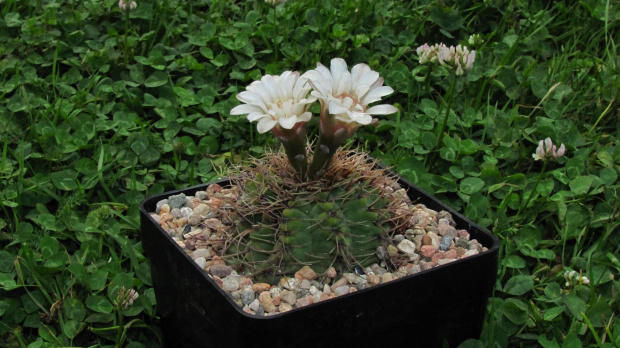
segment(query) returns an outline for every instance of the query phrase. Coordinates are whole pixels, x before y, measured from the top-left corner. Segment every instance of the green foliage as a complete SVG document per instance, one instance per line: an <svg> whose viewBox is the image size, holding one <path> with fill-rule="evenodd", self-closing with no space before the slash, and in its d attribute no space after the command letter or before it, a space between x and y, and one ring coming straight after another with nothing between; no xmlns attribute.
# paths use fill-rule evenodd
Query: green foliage
<svg viewBox="0 0 620 348"><path fill-rule="evenodd" d="M539 2L497 0L481 1L329 1L296 0L272 8L260 0L237 2L215 0L183 1L143 0L134 11L122 13L114 0L54 1L4 1L0 13L0 323L0 341L7 346L156 346L160 344L149 267L138 236L138 204L146 195L209 181L218 176L227 161L238 162L241 156L260 153L275 140L255 132L245 118L229 115L239 88L265 73L278 74L285 70L306 70L340 56L350 64L365 62L385 77L385 83L397 91L386 101L400 107L400 113L381 119L377 126L361 129L354 140L407 178L497 234L503 242L499 278L481 340L469 340L462 346L620 347L618 290L620 237L618 233L620 152L618 106L619 76L617 3L600 0ZM472 33L482 34L473 69L456 80L446 68L419 65L414 50L424 43L463 44ZM531 158L539 141L547 137L567 146L566 155L545 165ZM137 290L140 296L128 309L120 308L117 296L122 287ZM564 271L581 271L591 283L567 286Z"/></svg>

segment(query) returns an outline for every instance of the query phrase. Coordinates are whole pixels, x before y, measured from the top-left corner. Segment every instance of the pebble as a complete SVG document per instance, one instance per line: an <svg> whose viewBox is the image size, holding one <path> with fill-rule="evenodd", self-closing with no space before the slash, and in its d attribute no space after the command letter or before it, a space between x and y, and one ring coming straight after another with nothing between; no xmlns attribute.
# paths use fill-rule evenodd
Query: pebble
<svg viewBox="0 0 620 348"><path fill-rule="evenodd" d="M226 291L231 292L237 290L239 287L239 283L237 280L233 279L225 278L227 279L223 279L223 289Z"/></svg>
<svg viewBox="0 0 620 348"><path fill-rule="evenodd" d="M457 236L460 238L463 238L467 240L471 239L470 238L470 234L465 230L460 230L457 232Z"/></svg>
<svg viewBox="0 0 620 348"><path fill-rule="evenodd" d="M479 252L482 252L483 247L476 239L472 239L474 240L469 241L469 247L470 251L473 250L475 250Z"/></svg>
<svg viewBox="0 0 620 348"><path fill-rule="evenodd" d="M200 200L206 200L208 197L208 195L206 191L198 191L193 195Z"/></svg>
<svg viewBox="0 0 620 348"><path fill-rule="evenodd" d="M206 261L205 257L202 257L202 256L195 259L194 260L197 265L202 269L204 269L206 265Z"/></svg>
<svg viewBox="0 0 620 348"><path fill-rule="evenodd" d="M303 307L309 305L313 303L313 299L311 295L307 295L307 296L301 298L297 300L296 305L296 307Z"/></svg>
<svg viewBox="0 0 620 348"><path fill-rule="evenodd" d="M262 304L265 311L265 312L270 313L275 311L277 307L273 304L273 300L268 292L264 291L266 292L262 292L259 296L259 300L261 304Z"/></svg>
<svg viewBox="0 0 620 348"><path fill-rule="evenodd" d="M255 312L258 311L258 310L260 306L260 301L257 299L255 299L248 305L249 309L250 309Z"/></svg>
<svg viewBox="0 0 620 348"><path fill-rule="evenodd" d="M180 210L182 217L187 218L191 213L192 215L193 211L191 208L187 207L182 207Z"/></svg>
<svg viewBox="0 0 620 348"><path fill-rule="evenodd" d="M300 284L298 280L294 278L281 278L280 283L281 287L282 287L288 290L295 290L299 288L300 286Z"/></svg>
<svg viewBox="0 0 620 348"><path fill-rule="evenodd" d="M382 283L385 283L393 280L394 278L393 274L389 272L385 273L381 276Z"/></svg>
<svg viewBox="0 0 620 348"><path fill-rule="evenodd" d="M449 236L444 236L441 241L440 245L439 250L444 251L448 250L452 245L452 243L453 237Z"/></svg>
<svg viewBox="0 0 620 348"><path fill-rule="evenodd" d="M274 302L277 297L278 301L280 300L280 294L281 296L282 289L281 289L277 287L272 287L273 288L269 289L269 292L271 296L274 300Z"/></svg>
<svg viewBox="0 0 620 348"><path fill-rule="evenodd" d="M434 249L439 249L440 245L440 239L438 235L436 233L432 232L428 232L427 234L431 239L431 245L432 245L436 248Z"/></svg>
<svg viewBox="0 0 620 348"><path fill-rule="evenodd" d="M154 211L158 214L161 214L161 210L163 206L163 205L168 204L168 199L164 199L159 201L156 203L156 211ZM165 212L167 212L171 211L169 206L166 208L169 210Z"/></svg>
<svg viewBox="0 0 620 348"><path fill-rule="evenodd" d="M337 288L348 284L348 280L344 277L342 277L332 285L331 286L332 290L336 289Z"/></svg>
<svg viewBox="0 0 620 348"><path fill-rule="evenodd" d="M426 258L431 258L434 253L435 253L436 249L433 245L425 245L421 247L421 252L423 257L424 256Z"/></svg>
<svg viewBox="0 0 620 348"><path fill-rule="evenodd" d="M421 266L419 264L415 264L417 265L413 265L408 271L408 274L412 274L419 273L421 270Z"/></svg>
<svg viewBox="0 0 620 348"><path fill-rule="evenodd" d="M455 249L451 249L447 251L443 254L443 257L446 259L456 259L458 256L457 250Z"/></svg>
<svg viewBox="0 0 620 348"><path fill-rule="evenodd" d="M386 258L387 256L387 252L386 248L382 246L378 246L376 249L375 254L376 254L378 259L382 260Z"/></svg>
<svg viewBox="0 0 620 348"><path fill-rule="evenodd" d="M186 202L186 198L185 194L182 193L177 195L173 195L168 198L169 203L168 203L171 209L177 208L181 208Z"/></svg>
<svg viewBox="0 0 620 348"><path fill-rule="evenodd" d="M373 273L368 273L367 276L367 281L372 285L376 285L381 283L381 276L379 276Z"/></svg>
<svg viewBox="0 0 620 348"><path fill-rule="evenodd" d="M325 294L325 295L320 291L318 291L318 292L312 295L312 299L313 303L317 303L326 299L330 297L329 296Z"/></svg>
<svg viewBox="0 0 620 348"><path fill-rule="evenodd" d="M423 271L431 269L435 266L433 262L421 261L420 261L419 265L421 270Z"/></svg>
<svg viewBox="0 0 620 348"><path fill-rule="evenodd" d="M206 259L206 258L210 257L210 253L209 253L208 249L197 249L193 251L192 256L194 259L194 260L201 257ZM205 266L201 267L204 268L204 267Z"/></svg>
<svg viewBox="0 0 620 348"><path fill-rule="evenodd" d="M176 219L181 218L183 216L181 210L179 208L175 208L171 210L170 209L170 214Z"/></svg>
<svg viewBox="0 0 620 348"><path fill-rule="evenodd" d="M345 273L344 272L343 277L347 279L348 283L353 284L363 284L368 282L365 279L354 273Z"/></svg>
<svg viewBox="0 0 620 348"><path fill-rule="evenodd" d="M224 265L218 264L212 264L210 268L209 267L209 272L214 276L221 277L219 278L224 278L231 274L232 272L232 267Z"/></svg>
<svg viewBox="0 0 620 348"><path fill-rule="evenodd" d="M431 262L432 262L436 265L438 264L438 260L443 259L443 255L441 253L437 252L431 257Z"/></svg>
<svg viewBox="0 0 620 348"><path fill-rule="evenodd" d="M210 214L210 207L206 204L200 204L194 208L192 212L194 215L201 216L206 216L209 212Z"/></svg>
<svg viewBox="0 0 620 348"><path fill-rule="evenodd" d="M388 271L387 270L381 267L377 264L372 264L371 267L372 272L380 276L381 276Z"/></svg>
<svg viewBox="0 0 620 348"><path fill-rule="evenodd" d="M333 279L334 278L337 276L337 272L334 267L330 267L326 272L326 276Z"/></svg>
<svg viewBox="0 0 620 348"><path fill-rule="evenodd" d="M349 286L341 286L334 289L332 288L333 291L336 296L341 296L345 294L348 294L350 290Z"/></svg>
<svg viewBox="0 0 620 348"><path fill-rule="evenodd" d="M255 292L251 290L246 290L242 292L241 297L242 303L246 305L250 304L255 298Z"/></svg>
<svg viewBox="0 0 620 348"><path fill-rule="evenodd" d="M279 312L283 313L289 311L293 309L293 308L290 304L286 303L281 303L279 307Z"/></svg>
<svg viewBox="0 0 620 348"><path fill-rule="evenodd" d="M253 284L251 288L255 293L259 293L259 294L270 289L271 285L266 283L255 283L257 284Z"/></svg>
<svg viewBox="0 0 620 348"><path fill-rule="evenodd" d="M440 235L444 237L448 236L453 238L457 236L457 230L453 227L448 224L442 224L438 226L438 230L439 234Z"/></svg>
<svg viewBox="0 0 620 348"><path fill-rule="evenodd" d="M422 246L428 245L432 245L432 241L430 237L428 235L424 235L421 240L422 244Z"/></svg>
<svg viewBox="0 0 620 348"><path fill-rule="evenodd" d="M398 250L408 255L411 255L415 254L415 250L416 248L415 244L409 240L405 239L404 238L397 246Z"/></svg>
<svg viewBox="0 0 620 348"><path fill-rule="evenodd" d="M458 238L456 241L455 245L456 247L460 247L466 249L468 248L468 243L469 243L467 239L463 238Z"/></svg>
<svg viewBox="0 0 620 348"><path fill-rule="evenodd" d="M280 295L281 300L285 303L287 303L290 305L295 305L297 301L297 297L294 292L289 291L284 289Z"/></svg>
<svg viewBox="0 0 620 348"><path fill-rule="evenodd" d="M479 253L478 250L472 249L473 250L469 250L464 254L463 254L462 258L463 258L475 255Z"/></svg>
<svg viewBox="0 0 620 348"><path fill-rule="evenodd" d="M306 280L308 279L303 279L300 283L299 287L302 289L310 289L311 285L310 281Z"/></svg>

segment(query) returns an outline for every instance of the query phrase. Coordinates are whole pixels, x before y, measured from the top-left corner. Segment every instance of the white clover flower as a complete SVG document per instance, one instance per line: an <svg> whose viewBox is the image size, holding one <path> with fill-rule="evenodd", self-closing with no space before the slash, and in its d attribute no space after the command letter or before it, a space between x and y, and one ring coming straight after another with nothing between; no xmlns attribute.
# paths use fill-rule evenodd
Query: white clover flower
<svg viewBox="0 0 620 348"><path fill-rule="evenodd" d="M119 4L118 5L120 9L124 11L129 7L130 10L136 9L137 5L136 1L123 0L119 0Z"/></svg>
<svg viewBox="0 0 620 348"><path fill-rule="evenodd" d="M370 69L367 64L356 64L349 73L346 62L340 58L333 58L329 69L317 62L317 69L308 71L304 75L309 81L313 88L311 95L321 100L323 107L338 120L348 123L356 122L361 125L370 124L373 120L372 115L386 115L399 111L395 106L385 104L368 107L368 104L381 100L381 98L394 92L391 87L383 86L383 80L376 71Z"/></svg>
<svg viewBox="0 0 620 348"><path fill-rule="evenodd" d="M132 289L128 290L123 286L119 291L117 295L117 300L116 298L115 304L123 308L123 309L127 309L130 306L136 301L139 296L138 292L136 290Z"/></svg>
<svg viewBox="0 0 620 348"><path fill-rule="evenodd" d="M540 141L535 153L531 155L535 160L539 160L556 159L564 155L566 149L564 144L561 144L559 150L556 145L553 144L551 138L547 137L544 141L542 140Z"/></svg>
<svg viewBox="0 0 620 348"><path fill-rule="evenodd" d="M257 128L260 133L264 133L272 129L277 125L285 129L292 129L298 122L308 122L311 117L311 113L307 111L316 98L308 96L310 86L305 78L297 72L286 71L279 76L271 75L264 75L260 81L255 81L246 87L246 91L238 93L237 99L244 103L232 109L230 113L234 115L240 115L247 114L248 121L258 121Z"/></svg>
<svg viewBox="0 0 620 348"><path fill-rule="evenodd" d="M463 75L465 71L471 69L475 60L476 50L469 51L467 47L459 45L447 47L446 45L442 43L431 46L425 43L424 45L418 47L416 51L419 57L420 64L437 63L441 65L455 67L457 76Z"/></svg>
<svg viewBox="0 0 620 348"><path fill-rule="evenodd" d="M569 287L581 284L586 285L590 283L589 279L585 276L582 275L581 272L577 272L573 270L574 271L566 271L564 275L564 276L566 280L565 287Z"/></svg>

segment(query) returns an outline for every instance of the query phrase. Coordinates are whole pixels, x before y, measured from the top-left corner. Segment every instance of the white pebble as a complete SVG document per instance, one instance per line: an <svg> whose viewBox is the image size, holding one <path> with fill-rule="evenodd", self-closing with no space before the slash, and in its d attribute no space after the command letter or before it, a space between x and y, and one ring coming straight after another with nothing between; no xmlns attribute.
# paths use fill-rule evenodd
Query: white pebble
<svg viewBox="0 0 620 348"><path fill-rule="evenodd" d="M225 291L230 292L237 290L239 287L239 282L233 279L224 279L223 282L223 287Z"/></svg>
<svg viewBox="0 0 620 348"><path fill-rule="evenodd" d="M249 309L250 309L255 312L258 311L258 310L260 306L260 301L257 299L256 299L253 301L248 305Z"/></svg>
<svg viewBox="0 0 620 348"><path fill-rule="evenodd" d="M199 257L194 260L198 266L202 269L204 269L206 265L206 261L205 257Z"/></svg>
<svg viewBox="0 0 620 348"><path fill-rule="evenodd" d="M333 290L337 297L338 296L344 295L349 293L349 286L341 286Z"/></svg>
<svg viewBox="0 0 620 348"><path fill-rule="evenodd" d="M475 249L471 249L473 250L469 250L461 257L463 258L475 255L479 253L479 251Z"/></svg>
<svg viewBox="0 0 620 348"><path fill-rule="evenodd" d="M412 241L405 239L404 239L397 245L397 249L406 254L410 255L414 255L415 253L415 245Z"/></svg>
<svg viewBox="0 0 620 348"><path fill-rule="evenodd" d="M180 210L181 213L183 217L187 218L193 212L191 208L187 207L182 207Z"/></svg>

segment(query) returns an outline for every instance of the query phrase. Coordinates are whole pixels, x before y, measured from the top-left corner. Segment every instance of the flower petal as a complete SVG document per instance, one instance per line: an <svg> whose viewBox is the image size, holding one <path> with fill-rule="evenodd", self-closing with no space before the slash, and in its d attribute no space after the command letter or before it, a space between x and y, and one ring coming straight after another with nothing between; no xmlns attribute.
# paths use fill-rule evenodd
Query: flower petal
<svg viewBox="0 0 620 348"><path fill-rule="evenodd" d="M257 127L258 132L262 134L272 129L278 122L279 121L274 120L269 117L264 117L258 122Z"/></svg>
<svg viewBox="0 0 620 348"><path fill-rule="evenodd" d="M266 116L267 115L261 112L253 112L247 115L247 119L251 122L258 120L261 118Z"/></svg>
<svg viewBox="0 0 620 348"><path fill-rule="evenodd" d="M371 90L364 96L362 100L362 104L367 105L373 102L381 100L381 97L388 95L394 92L394 91L391 87L387 86L382 86Z"/></svg>
<svg viewBox="0 0 620 348"><path fill-rule="evenodd" d="M297 122L307 122L311 120L312 114L309 112L305 112L299 116Z"/></svg>
<svg viewBox="0 0 620 348"><path fill-rule="evenodd" d="M366 114L373 115L385 115L394 113L398 111L399 110L395 107L391 105L385 104L381 104L383 105L377 105L373 106L366 110Z"/></svg>
<svg viewBox="0 0 620 348"><path fill-rule="evenodd" d="M230 114L233 115L238 115L249 114L255 112L265 112L259 106L251 104L241 104L231 109Z"/></svg>
<svg viewBox="0 0 620 348"><path fill-rule="evenodd" d="M341 58L335 58L331 60L330 70L334 80L336 81L339 80L343 73L348 72L346 62Z"/></svg>
<svg viewBox="0 0 620 348"><path fill-rule="evenodd" d="M282 127L283 128L288 129L292 129L293 127L297 122L297 116L295 115L294 115L287 117L283 117L279 118L279 123Z"/></svg>
<svg viewBox="0 0 620 348"><path fill-rule="evenodd" d="M265 104L264 101L260 95L254 92L246 91L244 91L237 94L237 99L247 104L253 104L258 106L266 110Z"/></svg>
<svg viewBox="0 0 620 348"><path fill-rule="evenodd" d="M332 100L329 104L329 113L332 114L337 114L346 113L349 109L343 105L337 102L333 101Z"/></svg>

